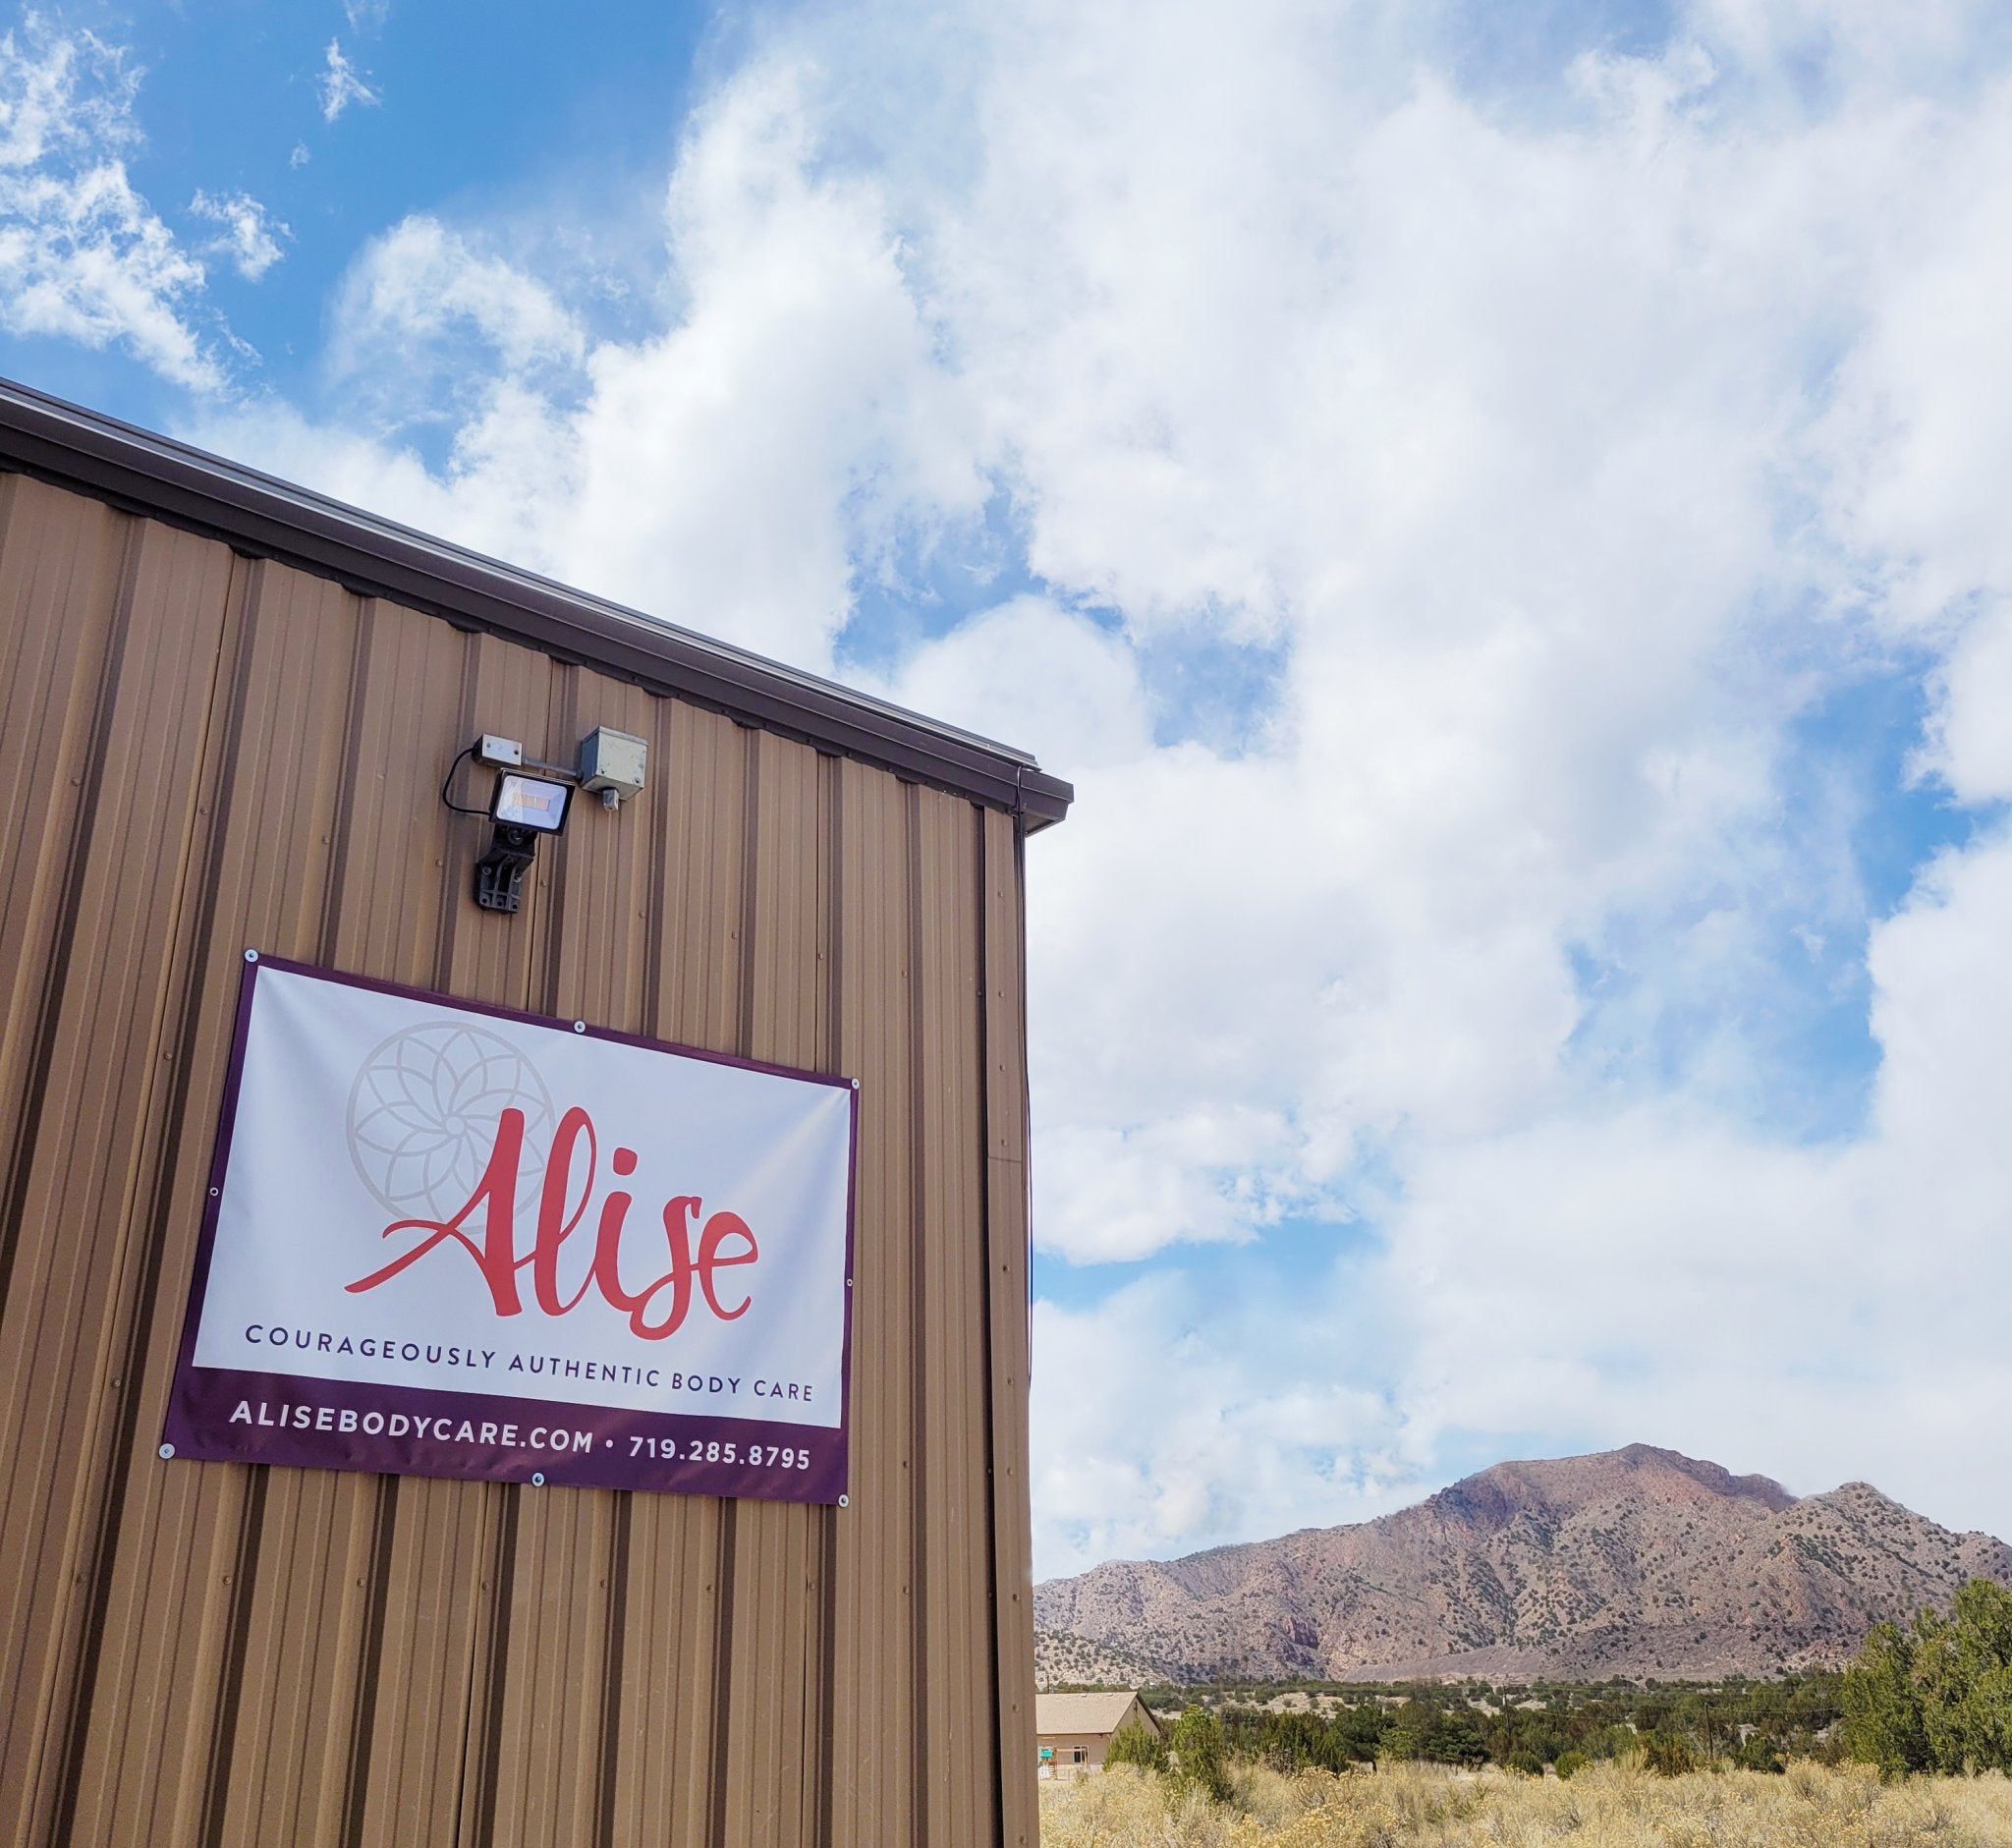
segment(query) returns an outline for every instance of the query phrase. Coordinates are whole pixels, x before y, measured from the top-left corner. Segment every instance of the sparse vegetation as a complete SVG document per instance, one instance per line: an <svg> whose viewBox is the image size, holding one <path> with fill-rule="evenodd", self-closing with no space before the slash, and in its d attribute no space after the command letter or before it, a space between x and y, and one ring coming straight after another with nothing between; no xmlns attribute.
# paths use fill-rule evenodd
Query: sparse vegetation
<svg viewBox="0 0 2012 1848"><path fill-rule="evenodd" d="M1996 1774L1974 1778L1925 1776L1891 1784L1869 1765L1828 1766L1798 1761L1782 1775L1696 1771L1665 1777L1616 1763L1589 1764L1568 1781L1428 1765L1399 1765L1346 1774L1317 1770L1283 1773L1260 1764L1232 1764L1224 1802L1192 1790L1170 1796L1165 1780L1126 1765L1078 1782L1058 1782L1041 1787L1042 1848L1542 1848L1566 1840L1596 1848L2001 1848L2012 1839L2012 1782Z"/></svg>
<svg viewBox="0 0 2012 1848"><path fill-rule="evenodd" d="M1165 1667L1114 1645L1098 1644L1078 1636L1037 1628L1035 1632L1035 1675L1037 1689L1062 1692L1134 1686L1162 1677Z"/></svg>
<svg viewBox="0 0 2012 1848"><path fill-rule="evenodd" d="M1468 1767L1490 1765L1534 1775L1572 1758L1573 1767L1618 1759L1669 1776L1710 1766L1779 1774L1792 1759L1837 1762L1844 1756L1836 1728L1843 1708L1839 1675L1813 1671L1766 1681L1738 1679L1706 1684L1631 1683L1430 1683L1382 1686L1311 1682L1217 1684L1202 1688L1149 1688L1141 1697L1166 1725L1197 1707L1219 1716L1228 1758L1288 1773L1310 1768L1343 1772L1358 1764L1422 1762Z"/></svg>
<svg viewBox="0 0 2012 1848"><path fill-rule="evenodd" d="M1730 1780L1727 1789L1768 1780L1803 1793L1785 1808L1745 1797L1746 1810L1715 1817L1705 1836L1672 1834L1666 1839L1732 1841L1762 1811L1780 1820L1802 1815L1816 1841L1840 1805L1861 1818L1878 1808L1893 1826L1865 1840L1957 1842L1955 1811L1870 1798L1865 1780L1989 1773L2004 1816L1979 1840L2012 1841L2012 1592L1979 1579L1960 1590L1948 1614L1925 1611L1907 1628L1879 1625L1848 1671L1701 1684L1511 1682L1371 1686L1300 1681L1146 1689L1144 1699L1169 1726L1166 1740L1122 1736L1111 1756L1127 1777L1146 1776L1183 1828L1231 1824L1245 1832L1165 1839L1269 1842L1284 1790L1326 1791L1306 1813L1345 1803L1336 1791L1371 1774L1397 1777L1418 1816L1453 1817L1450 1775L1504 1789L1520 1778L1602 1793L1601 1803L1664 1813L1641 1793L1652 1783L1693 1788L1701 1777ZM1380 1834L1279 1834L1298 1848L1332 1841L1467 1841L1462 1833ZM1947 1829L1915 1836L1911 1817L1944 1815ZM1654 1833L1604 1837L1615 1842L1665 1839ZM1502 1819L1498 1843L1524 1839Z"/></svg>

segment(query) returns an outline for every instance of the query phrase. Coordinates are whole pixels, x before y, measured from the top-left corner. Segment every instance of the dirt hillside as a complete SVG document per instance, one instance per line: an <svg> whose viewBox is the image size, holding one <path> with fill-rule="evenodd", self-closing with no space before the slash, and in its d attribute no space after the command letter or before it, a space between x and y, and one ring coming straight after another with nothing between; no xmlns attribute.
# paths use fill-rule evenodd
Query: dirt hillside
<svg viewBox="0 0 2012 1848"><path fill-rule="evenodd" d="M1952 1534L1859 1482L1799 1499L1772 1482L1642 1444L1587 1457L1500 1464L1455 1484L1417 1506L1369 1523L1301 1533L1159 1563L1114 1562L1035 1588L1036 1626L1167 1664L1188 1680L1224 1676L1387 1679L1433 1675L1596 1678L1614 1673L1681 1678L1758 1675L1848 1657L1872 1623L1942 1603L1972 1575L2012 1585L2012 1547L1982 1534Z"/></svg>

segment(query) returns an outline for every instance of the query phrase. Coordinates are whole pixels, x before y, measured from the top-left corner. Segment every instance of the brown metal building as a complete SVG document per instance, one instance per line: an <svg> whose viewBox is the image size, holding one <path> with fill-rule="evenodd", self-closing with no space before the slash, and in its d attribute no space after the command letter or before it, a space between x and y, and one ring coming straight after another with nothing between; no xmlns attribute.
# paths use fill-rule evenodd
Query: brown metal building
<svg viewBox="0 0 2012 1848"><path fill-rule="evenodd" d="M0 1844L1034 1844L1036 1834L1028 1479L1022 842L1071 799L1029 758L11 385L0 396ZM375 978L862 1081L848 1508L160 1460L155 1451L185 1308L245 946ZM478 835L440 805L443 767L478 730L507 731L549 758L603 722L647 739L655 773L616 827L573 827L537 860L516 918L477 910L469 893Z"/></svg>

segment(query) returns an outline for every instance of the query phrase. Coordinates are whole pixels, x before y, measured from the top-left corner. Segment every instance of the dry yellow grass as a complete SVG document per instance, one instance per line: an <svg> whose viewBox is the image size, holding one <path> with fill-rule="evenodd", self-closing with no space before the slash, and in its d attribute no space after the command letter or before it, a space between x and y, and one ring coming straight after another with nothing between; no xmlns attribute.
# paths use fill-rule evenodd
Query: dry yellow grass
<svg viewBox="0 0 2012 1848"><path fill-rule="evenodd" d="M1595 1765L1568 1782L1497 1772L1465 1775L1428 1766L1400 1766L1341 1779L1314 1771L1291 1779L1257 1767L1239 1770L1236 1802L1221 1808L1194 1796L1171 1810L1157 1781L1127 1766L1076 1783L1044 1785L1041 1794L1041 1848L2012 1848L2012 1782L1995 1775L1975 1779L1926 1778L1886 1787L1864 1768L1796 1764L1786 1775L1701 1772L1669 1780L1614 1765Z"/></svg>

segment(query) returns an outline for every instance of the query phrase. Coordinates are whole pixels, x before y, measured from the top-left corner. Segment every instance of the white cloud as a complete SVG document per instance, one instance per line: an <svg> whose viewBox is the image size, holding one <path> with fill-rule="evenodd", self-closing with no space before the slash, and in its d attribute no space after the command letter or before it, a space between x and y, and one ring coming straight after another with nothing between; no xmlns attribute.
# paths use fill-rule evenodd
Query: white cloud
<svg viewBox="0 0 2012 1848"><path fill-rule="evenodd" d="M327 485L339 473L343 492L460 537L679 621L813 667L830 667L834 640L851 611L854 571L903 526L975 509L983 495L957 397L932 361L929 331L907 287L883 203L871 184L816 172L815 149L793 78L759 68L719 93L693 131L668 195L664 225L683 311L667 326L634 340L593 339L558 295L489 245L427 219L408 220L363 253L341 293L330 354L344 398L381 417L449 418L453 434L445 473L418 496L400 426L377 448L341 434L319 443L301 419L265 408L202 424L199 438Z"/></svg>
<svg viewBox="0 0 2012 1848"><path fill-rule="evenodd" d="M668 198L663 323L616 339L505 236L412 219L361 257L343 294L334 351L344 378L390 377L376 436L263 412L203 432L221 446L812 668L831 665L863 585L969 544L989 500L1005 500L1042 593L1011 597L913 647L876 684L978 730L1033 744L1081 786L1077 812L1029 850L1038 1238L1084 1262L1260 1240L1289 1220L1356 1218L1371 1246L1279 1317L1205 1316L1176 1284L1150 1278L1092 1311L1042 1310L1036 1376L1043 1567L1373 1511L1477 1432L1666 1441L1815 1487L1862 1474L1940 1514L2012 1525L1999 1431L1997 1104L2012 1076L1985 959L2012 896L1995 839L1953 854L1883 923L1853 846L1863 793L1826 786L1811 720L1841 688L1899 681L1935 702L1919 766L1968 802L2012 796L2005 537L1994 498L2012 441L2012 362L1995 330L2012 185L2012 84L1962 49L1983 16L1960 9L1700 5L1651 57L1565 51L1537 108L1433 65L1414 9L1028 4L973 11L947 38L889 6L788 23L712 95L683 144ZM1785 1137L1779 1096L1828 1075L1765 1038L1795 981L1871 982L1882 1065L1867 1122ZM1234 740L1185 726L1182 688L1238 667L1258 690ZM446 420L445 463L417 459L401 400Z"/></svg>
<svg viewBox="0 0 2012 1848"><path fill-rule="evenodd" d="M66 35L30 14L20 30L0 35L0 323L13 333L66 338L91 348L122 347L162 376L199 392L217 391L226 376L198 328L197 305L206 275L131 183L121 151L140 139L132 108L140 78L119 52L85 32Z"/></svg>
<svg viewBox="0 0 2012 1848"><path fill-rule="evenodd" d="M1022 596L964 621L947 635L918 649L881 691L899 701L954 723L985 729L1076 773L1135 760L1151 749L1151 712L1132 651L1119 637L1083 616L1064 611L1044 597Z"/></svg>
<svg viewBox="0 0 2012 1848"><path fill-rule="evenodd" d="M338 39L332 38L326 48L323 71L315 81L324 122L332 124L352 105L374 107L381 102L380 94L369 86L342 50Z"/></svg>
<svg viewBox="0 0 2012 1848"><path fill-rule="evenodd" d="M585 339L579 324L549 291L497 256L486 253L431 217L409 217L367 246L346 277L336 308L331 364L342 378L409 372L411 353L443 342L470 354L470 369L517 374L545 365L577 366L585 357ZM472 334L480 346L472 351L462 344Z"/></svg>
<svg viewBox="0 0 2012 1848"><path fill-rule="evenodd" d="M1075 816L1032 852L1039 1238L1083 1260L1134 1256L1167 1240L1245 1238L1281 1214L1356 1204L1371 1215L1388 1260L1297 1311L1333 1337L1326 1356L1279 1355L1247 1333L1201 1361L1117 1313L1044 1321L1036 1451L1059 1459L1041 1488L1046 1571L1114 1547L1162 1551L1365 1509L1291 1467L1304 1394L1391 1383L1417 1470L1464 1432L1683 1444L1815 1487L1868 1473L1947 1517L2012 1525L1998 1433L1996 1344L1950 1283L1982 1249L1916 1171L1976 1202L2003 1198L1988 1131L1902 1144L1877 1127L1850 1156L1773 1141L1748 1117L1796 1071L1758 1066L1747 1036L1783 977L1757 935L1786 915L1814 941L1866 924L1844 818L1806 835L1785 812L1796 718L1828 689L1879 671L1890 632L1953 640L1929 766L1969 799L2012 793L2000 732L2012 656L1985 589L2005 587L1994 460L2012 425L2012 364L1990 335L2012 112L2001 76L1962 104L1930 109L1860 44L1827 110L1741 121L1738 43L1581 68L1587 119L1526 132L1425 74L1366 105L1345 32L1313 47L1297 9L1269 8L1229 35L1196 10L1021 15L979 82L978 189L934 201L937 273L960 359L1016 469L1036 567L1115 605L1143 647L1202 629L1282 639L1288 653L1273 728L1241 759L1175 745L1091 764ZM1913 1107L1928 1120L2012 1072L2006 1039L1892 978L1879 959L1883 1124L1912 1089L1892 1069L1909 1021L1955 1069ZM1114 1422L1107 1451L1081 1435L1085 1348L1102 1343L1104 1371L1144 1370L1174 1402L1240 1400L1235 1461L1194 1420ZM1603 1018L1654 1050L1670 1014L1704 1006L1718 1025L1641 1098L1579 1051ZM1617 961L1637 997L1619 1010L1573 970L1574 944ZM1410 1327L1412 1358L1360 1368L1353 1347L1376 1324ZM1938 910L1992 934L1984 894L1958 881ZM997 711L980 662L954 710L982 729ZM1208 1514L1167 1519L1159 1486L1201 1482Z"/></svg>
<svg viewBox="0 0 2012 1848"><path fill-rule="evenodd" d="M1385 1203L1379 1244L1333 1264L1322 1282L1250 1296L1163 1279L1125 1288L1093 1311L1039 1310L1034 1410L1040 1573L1072 1572L1110 1555L1163 1555L1225 1540L1371 1517L1443 1481L1436 1458L1497 1432L1500 1450L1551 1431L1561 1448L1653 1441L1782 1477L1800 1493L1864 1477L1949 1524L2004 1532L2012 1444L1998 1412L2012 1386L2000 1308L2012 1293L2012 1153L2000 1131L2012 1107L2012 992L1999 977L2012 917L2012 842L2000 834L1935 863L1905 909L1874 932L1869 960L1877 984L1872 1019L1885 1053L1867 1133L1844 1144L1786 1147L1677 1098L1558 1115L1495 1137L1452 1139L1411 1152L1402 1198Z"/></svg>
<svg viewBox="0 0 2012 1848"><path fill-rule="evenodd" d="M1574 1430L1612 1442L1647 1436L1786 1475L1804 1491L1861 1475L1950 1522L2004 1527L2012 1443L1996 1411L2012 1381L1999 1322L2012 1280L2006 1210L2012 1168L2000 1127L2012 1105L2012 997L1999 975L2012 915L2012 842L1997 837L1938 863L1904 910L1875 932L1869 960L1877 982L1873 1019L1885 1055L1868 1134L1844 1146L1784 1148L1671 1102L1531 1127L1506 1138L1432 1150L1413 1168L1410 1198L1394 1216L1385 1293L1422 1306L1425 1323L1405 1400L1422 1427Z"/></svg>
<svg viewBox="0 0 2012 1848"><path fill-rule="evenodd" d="M344 12L352 30L369 30L380 29L388 19L391 9L391 0L344 0Z"/></svg>
<svg viewBox="0 0 2012 1848"><path fill-rule="evenodd" d="M192 198L189 211L219 226L222 234L204 248L207 252L226 256L247 280L257 281L284 255L279 239L291 239L292 233L285 224L272 220L261 203L242 191L226 195L212 195L199 189Z"/></svg>
<svg viewBox="0 0 2012 1848"><path fill-rule="evenodd" d="M1038 1577L1081 1570L1105 1558L1157 1556L1265 1532L1373 1517L1417 1497L1424 1459L1416 1452L1399 1407L1325 1350L1315 1313L1334 1309L1335 1292L1267 1309L1202 1291L1186 1278L1148 1275L1086 1312L1038 1304L1035 1315L1034 1487Z"/></svg>

